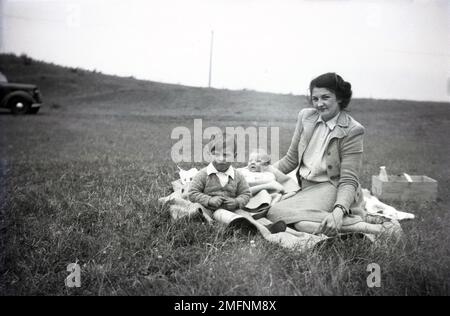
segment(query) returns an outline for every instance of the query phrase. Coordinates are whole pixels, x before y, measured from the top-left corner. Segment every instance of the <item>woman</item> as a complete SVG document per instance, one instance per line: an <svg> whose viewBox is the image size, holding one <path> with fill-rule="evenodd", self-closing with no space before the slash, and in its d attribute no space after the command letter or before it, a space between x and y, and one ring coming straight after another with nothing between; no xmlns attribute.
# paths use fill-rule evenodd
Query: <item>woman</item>
<svg viewBox="0 0 450 316"><path fill-rule="evenodd" d="M295 195L272 206L267 215L268 219L274 222L282 220L289 224L293 224L297 230L309 233L322 233L326 235L333 235L339 232L364 232L378 234L385 232L390 225L371 224L364 222L366 215L363 205L363 198L359 181L359 177L363 150L364 127L345 111L349 104L352 96L351 84L335 73L326 73L312 80L309 87L311 103L313 107L301 110L299 114L295 131L290 146L286 155L273 166L287 175L298 167L296 174L301 190Z"/></svg>

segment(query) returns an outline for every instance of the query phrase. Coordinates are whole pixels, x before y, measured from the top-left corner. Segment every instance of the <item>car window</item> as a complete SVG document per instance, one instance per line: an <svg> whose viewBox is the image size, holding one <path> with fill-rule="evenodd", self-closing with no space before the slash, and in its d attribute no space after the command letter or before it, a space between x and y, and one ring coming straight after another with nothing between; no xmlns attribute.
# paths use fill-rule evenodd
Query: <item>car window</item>
<svg viewBox="0 0 450 316"><path fill-rule="evenodd" d="M4 76L0 71L0 83L3 82L3 83L7 83L8 82L6 76Z"/></svg>

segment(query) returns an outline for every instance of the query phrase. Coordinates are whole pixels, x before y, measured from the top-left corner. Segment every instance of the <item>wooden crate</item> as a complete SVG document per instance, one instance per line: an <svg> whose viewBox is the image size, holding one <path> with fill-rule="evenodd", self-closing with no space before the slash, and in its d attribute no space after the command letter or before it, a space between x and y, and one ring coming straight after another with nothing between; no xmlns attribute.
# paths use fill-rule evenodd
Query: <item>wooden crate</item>
<svg viewBox="0 0 450 316"><path fill-rule="evenodd" d="M437 181L429 177L422 175L409 176L411 181L410 183L404 175L400 175L388 176L388 181L382 181L377 174L377 176L372 176L372 194L381 200L386 201L434 201L437 199L438 185Z"/></svg>

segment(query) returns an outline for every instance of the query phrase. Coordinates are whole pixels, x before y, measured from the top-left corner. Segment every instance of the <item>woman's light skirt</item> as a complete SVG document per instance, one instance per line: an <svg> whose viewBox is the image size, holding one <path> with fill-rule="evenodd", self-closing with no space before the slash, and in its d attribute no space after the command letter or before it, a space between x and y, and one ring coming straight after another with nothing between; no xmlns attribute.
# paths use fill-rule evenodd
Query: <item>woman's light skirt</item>
<svg viewBox="0 0 450 316"><path fill-rule="evenodd" d="M333 186L330 182L316 183L307 182L302 181L303 189L293 196L285 200L280 201L271 207L268 212L267 217L270 221L274 222L282 220L287 224L292 224L303 221L316 222L320 223L333 209L337 195L337 188ZM359 215L350 215L343 218L343 226L353 225L353 224L364 221Z"/></svg>

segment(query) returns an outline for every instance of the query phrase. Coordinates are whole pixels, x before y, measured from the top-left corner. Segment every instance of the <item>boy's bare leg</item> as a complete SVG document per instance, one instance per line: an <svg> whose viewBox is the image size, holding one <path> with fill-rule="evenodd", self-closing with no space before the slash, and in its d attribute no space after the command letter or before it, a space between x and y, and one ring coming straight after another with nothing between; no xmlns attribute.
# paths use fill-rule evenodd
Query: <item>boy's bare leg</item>
<svg viewBox="0 0 450 316"><path fill-rule="evenodd" d="M374 234L379 235L382 231L382 224L371 224L364 222L360 222L351 225L343 226L340 231L344 233L356 232ZM312 234L316 232L320 225L320 223L314 222L302 221L295 224L295 228L299 231L308 233Z"/></svg>

